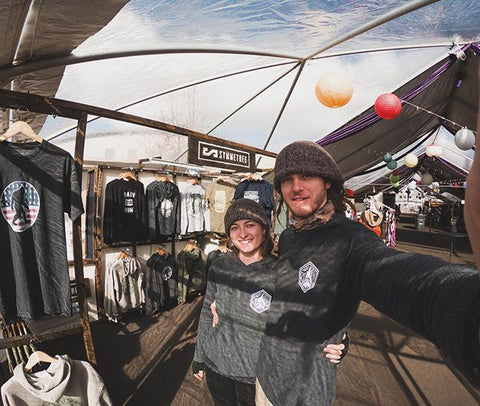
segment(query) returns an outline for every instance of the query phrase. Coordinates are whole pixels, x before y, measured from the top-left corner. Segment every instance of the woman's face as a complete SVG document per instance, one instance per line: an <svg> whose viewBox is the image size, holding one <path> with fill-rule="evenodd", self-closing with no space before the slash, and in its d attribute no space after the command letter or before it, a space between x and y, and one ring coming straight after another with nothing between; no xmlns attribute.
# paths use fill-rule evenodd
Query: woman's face
<svg viewBox="0 0 480 406"><path fill-rule="evenodd" d="M250 256L260 253L261 247L264 237L264 228L258 223L251 220L239 220L234 222L230 228L229 233L230 239L233 244L238 250L241 255Z"/></svg>

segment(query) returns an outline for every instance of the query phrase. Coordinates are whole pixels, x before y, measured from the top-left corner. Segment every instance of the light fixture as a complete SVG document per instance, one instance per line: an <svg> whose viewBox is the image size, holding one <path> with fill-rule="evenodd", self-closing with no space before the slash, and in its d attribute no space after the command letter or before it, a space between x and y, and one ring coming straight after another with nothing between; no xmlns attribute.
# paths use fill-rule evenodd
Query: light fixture
<svg viewBox="0 0 480 406"><path fill-rule="evenodd" d="M415 167L418 163L418 158L415 154L411 153L410 153L406 155L404 159L405 165L410 168L411 168Z"/></svg>
<svg viewBox="0 0 480 406"><path fill-rule="evenodd" d="M430 157L437 157L441 155L442 153L442 148L440 145L436 144L431 144L426 147L426 155Z"/></svg>
<svg viewBox="0 0 480 406"><path fill-rule="evenodd" d="M326 72L319 77L315 87L315 93L318 100L327 107L334 108L342 107L350 101L353 93L353 87L349 78L341 72Z"/></svg>
<svg viewBox="0 0 480 406"><path fill-rule="evenodd" d="M475 144L475 134L470 130L466 127L462 128L456 132L455 137L455 143L458 148L462 150L468 150L472 148Z"/></svg>

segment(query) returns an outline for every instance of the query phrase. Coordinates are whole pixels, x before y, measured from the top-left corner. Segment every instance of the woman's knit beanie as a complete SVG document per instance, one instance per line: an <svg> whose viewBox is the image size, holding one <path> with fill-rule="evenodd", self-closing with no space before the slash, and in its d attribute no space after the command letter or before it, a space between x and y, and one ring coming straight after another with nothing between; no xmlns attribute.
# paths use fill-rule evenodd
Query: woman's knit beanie
<svg viewBox="0 0 480 406"><path fill-rule="evenodd" d="M280 187L283 179L294 174L302 174L322 177L326 181L331 182L333 190L339 191L343 188L344 178L338 166L329 153L316 143L309 141L297 141L288 145L281 150L277 157L275 166L274 187L277 192L281 191Z"/></svg>
<svg viewBox="0 0 480 406"><path fill-rule="evenodd" d="M227 210L224 218L225 230L228 236L229 234L229 230L233 223L239 220L252 220L262 225L268 232L269 226L269 222L264 210L262 206L258 203L251 199L242 198L233 202Z"/></svg>

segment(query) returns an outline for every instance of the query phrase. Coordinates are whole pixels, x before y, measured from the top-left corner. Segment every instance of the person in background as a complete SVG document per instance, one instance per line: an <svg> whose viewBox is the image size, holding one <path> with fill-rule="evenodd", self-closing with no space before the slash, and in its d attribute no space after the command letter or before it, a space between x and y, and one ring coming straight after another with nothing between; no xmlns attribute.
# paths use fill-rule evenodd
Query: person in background
<svg viewBox="0 0 480 406"><path fill-rule="evenodd" d="M276 157L274 186L292 213L291 226L281 234L279 242L279 257L276 264L275 294L272 299L258 359L256 401L257 406L333 405L336 392L336 368L319 355L328 343L339 341L356 312L362 299L378 310L432 341L473 384L480 385L479 321L480 317L480 279L476 270L467 266L455 265L427 255L400 252L385 246L383 242L363 226L347 219L343 214L345 207L344 178L332 157L315 142L299 141L286 146Z"/></svg>
<svg viewBox="0 0 480 406"><path fill-rule="evenodd" d="M226 231L232 246L232 252L219 256L211 264L209 270L207 288L198 328L197 341L192 369L196 379L202 380L205 376L209 390L216 405L249 406L255 405L255 381L259 347L264 332L266 319L274 293L275 269L276 259L270 255L273 245L270 233L270 224L261 205L250 199L241 198L233 202L227 211L224 219ZM344 344L329 346L325 355L335 363L340 361ZM214 319L209 307L215 302L219 317L215 327L212 326Z"/></svg>

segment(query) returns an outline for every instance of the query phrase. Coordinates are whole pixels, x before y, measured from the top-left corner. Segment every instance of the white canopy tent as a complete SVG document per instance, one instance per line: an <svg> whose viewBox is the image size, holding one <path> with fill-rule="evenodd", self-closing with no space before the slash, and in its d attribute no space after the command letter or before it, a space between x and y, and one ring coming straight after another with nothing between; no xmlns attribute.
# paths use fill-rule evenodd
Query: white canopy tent
<svg viewBox="0 0 480 406"><path fill-rule="evenodd" d="M0 17L4 33L0 57L0 78L3 88L41 94L135 114L276 152L291 141L298 139L318 140L366 109L380 93L392 91L448 55L452 42L463 44L480 40L480 5L476 0L356 1L188 1L120 0L72 2L68 3L52 0L10 1L2 2ZM159 154L164 159L185 161L186 140L179 136L101 118L88 125L85 160L134 160ZM344 71L354 83L353 99L343 108L329 109L315 99L314 87L319 74L330 71ZM2 126L8 128L8 119L27 119L46 138L72 152L74 131L64 133L75 124L71 120L35 115L35 122L29 112L2 112ZM272 167L272 160L262 159L261 166Z"/></svg>

